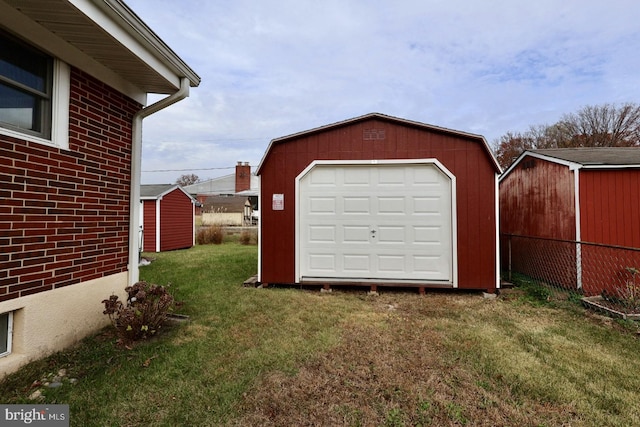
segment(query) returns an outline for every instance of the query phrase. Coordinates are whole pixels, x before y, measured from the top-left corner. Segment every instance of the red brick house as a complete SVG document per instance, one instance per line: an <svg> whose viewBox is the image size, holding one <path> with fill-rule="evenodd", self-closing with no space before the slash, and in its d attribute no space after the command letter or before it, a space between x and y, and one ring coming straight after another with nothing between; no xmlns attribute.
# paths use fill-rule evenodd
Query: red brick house
<svg viewBox="0 0 640 427"><path fill-rule="evenodd" d="M64 348L106 324L101 300L112 294L123 294L124 287L138 280L138 240L140 199L141 127L144 118L188 96L189 88L199 85L200 78L122 2L117 0L94 1L42 0L28 1L0 0L0 225L0 375L13 371L32 360ZM166 98L147 106L147 93L168 94Z"/></svg>
<svg viewBox="0 0 640 427"><path fill-rule="evenodd" d="M142 240L142 251L149 252L157 252L191 248L195 243L195 208L198 202L194 199L178 185L172 184L160 184L156 185L141 185L141 195L142 213L141 218Z"/></svg>

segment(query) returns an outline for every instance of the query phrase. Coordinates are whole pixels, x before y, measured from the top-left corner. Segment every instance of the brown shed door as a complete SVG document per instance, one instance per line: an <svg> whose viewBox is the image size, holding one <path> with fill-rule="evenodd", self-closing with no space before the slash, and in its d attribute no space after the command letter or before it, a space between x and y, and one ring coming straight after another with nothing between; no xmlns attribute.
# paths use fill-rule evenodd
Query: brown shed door
<svg viewBox="0 0 640 427"><path fill-rule="evenodd" d="M340 280L431 281L453 283L453 278L452 179L434 164L333 164L317 164L299 180L298 239L299 276L301 280Z"/></svg>

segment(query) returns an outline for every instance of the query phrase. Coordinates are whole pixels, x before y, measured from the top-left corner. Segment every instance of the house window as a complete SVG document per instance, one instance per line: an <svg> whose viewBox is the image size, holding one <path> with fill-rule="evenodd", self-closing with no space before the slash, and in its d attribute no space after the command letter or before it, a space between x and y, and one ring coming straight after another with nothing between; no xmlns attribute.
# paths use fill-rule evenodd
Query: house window
<svg viewBox="0 0 640 427"><path fill-rule="evenodd" d="M12 331L13 315L12 311L7 313L0 314L0 357L5 356L11 353Z"/></svg>
<svg viewBox="0 0 640 427"><path fill-rule="evenodd" d="M68 148L68 122L70 69L67 65L24 43L0 30L0 133L20 138Z"/></svg>

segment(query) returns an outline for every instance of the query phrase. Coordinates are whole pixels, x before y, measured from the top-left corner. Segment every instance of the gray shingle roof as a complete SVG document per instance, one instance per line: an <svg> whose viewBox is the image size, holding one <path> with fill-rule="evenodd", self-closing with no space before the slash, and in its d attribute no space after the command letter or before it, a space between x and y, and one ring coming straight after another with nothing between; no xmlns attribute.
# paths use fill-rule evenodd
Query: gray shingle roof
<svg viewBox="0 0 640 427"><path fill-rule="evenodd" d="M176 186L176 184L152 184L148 185L140 185L140 198L151 198L159 196L168 190Z"/></svg>
<svg viewBox="0 0 640 427"><path fill-rule="evenodd" d="M528 151L534 153L558 159L591 166L598 165L640 165L640 147L606 147L588 148L538 149Z"/></svg>

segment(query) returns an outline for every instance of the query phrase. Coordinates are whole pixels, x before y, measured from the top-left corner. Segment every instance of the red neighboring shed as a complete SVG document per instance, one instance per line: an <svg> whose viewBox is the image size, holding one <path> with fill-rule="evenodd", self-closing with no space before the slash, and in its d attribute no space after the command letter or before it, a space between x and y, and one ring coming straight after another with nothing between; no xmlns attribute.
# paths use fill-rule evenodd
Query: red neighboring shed
<svg viewBox="0 0 640 427"><path fill-rule="evenodd" d="M260 181L260 216L259 281L263 284L321 284L325 286L342 284L402 286L477 289L493 291L499 286L497 228L497 192L500 169L484 137L375 113L352 119L272 140L257 170Z"/></svg>
<svg viewBox="0 0 640 427"><path fill-rule="evenodd" d="M640 267L640 252L627 251L631 254L625 261L618 262L613 253L605 254L605 249L587 243L640 249L640 148L610 148L577 148L532 150L524 152L505 172L500 179L500 195L501 233L522 236L538 237L586 243L565 246L562 254L553 254L553 249L547 249L548 259L542 262L549 265L533 265L526 248L515 249L512 255L512 263L526 269L523 260L529 265L529 271L521 271L527 274L535 274L535 270L559 271L558 283L568 287L582 289L584 293L590 295L597 294L619 280L625 267ZM555 265L564 258L571 260L562 267ZM635 265L625 265L635 261Z"/></svg>
<svg viewBox="0 0 640 427"><path fill-rule="evenodd" d="M195 207L196 201L178 185L164 184L160 185L141 185L141 201L142 205L141 214L141 225L143 238L142 251L157 252L189 248L194 245L195 215Z"/></svg>

